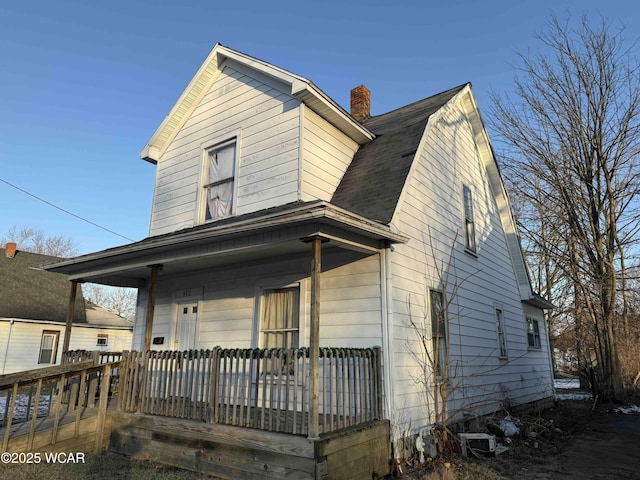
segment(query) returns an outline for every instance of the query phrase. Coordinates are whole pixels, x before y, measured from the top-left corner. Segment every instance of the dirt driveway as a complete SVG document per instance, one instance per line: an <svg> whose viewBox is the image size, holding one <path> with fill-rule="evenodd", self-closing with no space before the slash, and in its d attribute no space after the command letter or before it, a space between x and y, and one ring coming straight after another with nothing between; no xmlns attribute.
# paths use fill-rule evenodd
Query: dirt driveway
<svg viewBox="0 0 640 480"><path fill-rule="evenodd" d="M524 480L549 480L553 479L580 480L640 479L640 415L622 415L614 413L599 414L594 420L589 422L581 433L566 439L565 445L560 445L557 453L540 457L537 462L534 457L524 465L515 465L506 472L505 478Z"/></svg>

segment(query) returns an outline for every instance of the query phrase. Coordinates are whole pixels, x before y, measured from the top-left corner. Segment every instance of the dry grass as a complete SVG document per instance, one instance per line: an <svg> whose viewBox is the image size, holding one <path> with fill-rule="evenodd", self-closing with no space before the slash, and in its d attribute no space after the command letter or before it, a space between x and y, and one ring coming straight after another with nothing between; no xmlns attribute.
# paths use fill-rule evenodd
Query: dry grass
<svg viewBox="0 0 640 480"><path fill-rule="evenodd" d="M84 463L73 464L47 463L43 461L38 464L24 465L12 464L8 465L0 464L0 478L16 480L50 480L54 479L75 480L106 480L111 479L130 480L182 480L193 479L196 474L187 471L162 467L151 463L131 460L121 455L110 453L95 455L88 455Z"/></svg>

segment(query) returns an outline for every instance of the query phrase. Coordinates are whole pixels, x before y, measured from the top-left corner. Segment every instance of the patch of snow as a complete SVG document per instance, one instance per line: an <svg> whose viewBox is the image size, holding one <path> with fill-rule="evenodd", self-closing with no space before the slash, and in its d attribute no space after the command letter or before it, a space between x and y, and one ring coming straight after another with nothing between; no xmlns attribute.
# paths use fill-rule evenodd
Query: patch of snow
<svg viewBox="0 0 640 480"><path fill-rule="evenodd" d="M25 420L27 419L27 410L29 410L29 417L33 416L33 405L29 404L29 394L18 394L16 400L13 417L14 421ZM38 407L38 416L48 416L51 400L51 395L47 394L48 395L41 395ZM8 407L6 402L11 400L8 392L0 397L0 422L4 420L5 412ZM33 402L33 396L30 401Z"/></svg>
<svg viewBox="0 0 640 480"><path fill-rule="evenodd" d="M630 405L632 406L618 407L613 410L617 413L626 414L624 415L636 414L640 414L640 406L636 405Z"/></svg>
<svg viewBox="0 0 640 480"><path fill-rule="evenodd" d="M576 378L570 378L568 379L554 379L554 384L556 389L580 389L580 380Z"/></svg>
<svg viewBox="0 0 640 480"><path fill-rule="evenodd" d="M556 400L589 400L593 397L590 393L586 392L570 392L566 393L556 393Z"/></svg>

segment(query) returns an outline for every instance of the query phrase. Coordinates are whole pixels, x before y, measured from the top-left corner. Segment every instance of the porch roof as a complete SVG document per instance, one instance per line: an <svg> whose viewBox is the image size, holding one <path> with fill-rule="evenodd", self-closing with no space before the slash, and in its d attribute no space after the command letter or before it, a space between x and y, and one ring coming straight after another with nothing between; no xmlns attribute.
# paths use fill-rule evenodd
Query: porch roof
<svg viewBox="0 0 640 480"><path fill-rule="evenodd" d="M148 266L162 264L164 274L219 267L235 263L307 252L311 248L302 239L319 235L331 246L373 253L389 244L407 242L408 238L395 232L388 226L368 219L323 201L297 202L252 213L229 218L166 234L147 238L141 241L42 266L45 270L68 275L70 280L84 281L117 286L142 287L150 275Z"/></svg>

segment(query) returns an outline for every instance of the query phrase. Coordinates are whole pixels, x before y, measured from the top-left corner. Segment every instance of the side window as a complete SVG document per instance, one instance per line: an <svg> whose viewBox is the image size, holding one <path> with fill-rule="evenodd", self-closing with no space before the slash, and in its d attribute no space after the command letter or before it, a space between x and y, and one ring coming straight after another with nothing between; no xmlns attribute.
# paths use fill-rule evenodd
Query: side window
<svg viewBox="0 0 640 480"><path fill-rule="evenodd" d="M467 185L463 185L463 199L464 205L465 227L465 248L471 252L476 253L476 246L475 229L472 194L471 190Z"/></svg>
<svg viewBox="0 0 640 480"><path fill-rule="evenodd" d="M442 377L446 360L447 343L446 324L442 293L434 290L430 290L429 300L430 304L431 332L433 347L433 359L436 363L436 369L438 377Z"/></svg>
<svg viewBox="0 0 640 480"><path fill-rule="evenodd" d="M205 210L204 219L206 221L216 220L230 216L233 210L234 188L235 180L234 176L235 172L236 140L231 140L206 151L205 159L206 163L205 176L203 184L205 204L204 209Z"/></svg>
<svg viewBox="0 0 640 480"><path fill-rule="evenodd" d="M541 348L541 342L539 326L539 320L531 318L526 318L527 328L528 347L533 348L537 349Z"/></svg>
<svg viewBox="0 0 640 480"><path fill-rule="evenodd" d="M499 356L502 358L506 358L508 357L507 353L506 338L504 327L504 320L503 311L500 309L495 309L497 333L498 334Z"/></svg>
<svg viewBox="0 0 640 480"><path fill-rule="evenodd" d="M108 334L97 334L97 346L108 346Z"/></svg>
<svg viewBox="0 0 640 480"><path fill-rule="evenodd" d="M60 331L52 331L44 330L42 335L38 361L39 364L56 364L56 358L59 335Z"/></svg>

